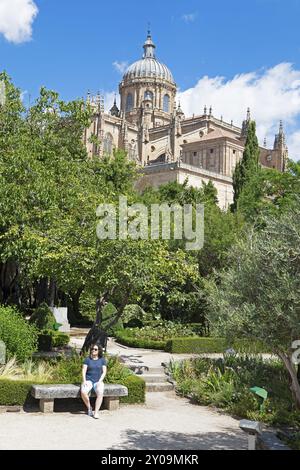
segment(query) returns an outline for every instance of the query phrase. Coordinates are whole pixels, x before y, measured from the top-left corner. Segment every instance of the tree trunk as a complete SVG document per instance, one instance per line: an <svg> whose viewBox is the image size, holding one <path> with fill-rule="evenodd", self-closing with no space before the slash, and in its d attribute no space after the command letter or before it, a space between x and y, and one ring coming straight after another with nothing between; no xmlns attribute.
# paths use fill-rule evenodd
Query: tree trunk
<svg viewBox="0 0 300 470"><path fill-rule="evenodd" d="M47 278L42 278L37 282L36 289L36 307L38 307L41 303L46 302L47 304L48 298L48 282Z"/></svg>
<svg viewBox="0 0 300 470"><path fill-rule="evenodd" d="M300 409L300 386L297 375L297 371L295 366L292 362L290 357L286 354L282 352L278 352L279 357L281 358L285 366L289 373L291 380L291 389L297 409Z"/></svg>
<svg viewBox="0 0 300 470"><path fill-rule="evenodd" d="M73 317L78 319L81 317L80 312L80 297L83 290L83 288L79 288L74 294L70 294L72 305L72 311Z"/></svg>
<svg viewBox="0 0 300 470"><path fill-rule="evenodd" d="M48 304L50 307L54 307L55 303L56 291L56 283L54 279L52 278L51 278L49 283L48 294Z"/></svg>
<svg viewBox="0 0 300 470"><path fill-rule="evenodd" d="M18 297L16 294L16 284L19 274L18 264L12 260L8 260L0 265L1 270L0 271L0 283L2 292L0 296L2 303L6 304L12 302L18 303Z"/></svg>

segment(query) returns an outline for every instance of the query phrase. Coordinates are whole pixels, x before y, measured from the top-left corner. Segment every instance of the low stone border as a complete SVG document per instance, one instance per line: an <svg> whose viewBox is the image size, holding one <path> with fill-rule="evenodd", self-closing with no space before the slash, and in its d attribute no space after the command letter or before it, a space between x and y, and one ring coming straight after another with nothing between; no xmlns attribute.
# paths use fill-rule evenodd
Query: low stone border
<svg viewBox="0 0 300 470"><path fill-rule="evenodd" d="M275 432L269 431L265 431L260 435L258 436L257 441L257 450L280 450L287 451L292 449L285 444L285 443L278 438Z"/></svg>

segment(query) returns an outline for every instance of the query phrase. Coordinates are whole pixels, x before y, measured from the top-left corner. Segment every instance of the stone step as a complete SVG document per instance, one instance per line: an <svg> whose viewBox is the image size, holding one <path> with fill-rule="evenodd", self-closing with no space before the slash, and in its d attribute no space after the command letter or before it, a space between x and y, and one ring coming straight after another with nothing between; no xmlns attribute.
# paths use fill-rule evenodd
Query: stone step
<svg viewBox="0 0 300 470"><path fill-rule="evenodd" d="M146 392L159 392L170 391L174 390L174 388L172 384L167 382L165 383L146 383Z"/></svg>
<svg viewBox="0 0 300 470"><path fill-rule="evenodd" d="M145 364L138 364L126 363L125 361L124 365L137 374L142 376L148 374L152 375L155 374L163 375L165 370L163 367L149 367Z"/></svg>
<svg viewBox="0 0 300 470"><path fill-rule="evenodd" d="M166 370L162 367L149 367L149 369L146 373L145 371L146 375L147 373L152 375L153 374L164 374L164 370Z"/></svg>
<svg viewBox="0 0 300 470"><path fill-rule="evenodd" d="M167 376L164 374L144 374L139 376L144 379L146 383L163 383L167 382Z"/></svg>

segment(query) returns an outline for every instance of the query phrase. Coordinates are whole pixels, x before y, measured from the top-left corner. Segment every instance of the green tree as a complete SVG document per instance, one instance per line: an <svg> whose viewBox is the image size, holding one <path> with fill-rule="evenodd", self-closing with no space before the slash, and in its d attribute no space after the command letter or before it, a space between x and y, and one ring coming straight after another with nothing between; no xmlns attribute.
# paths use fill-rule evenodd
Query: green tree
<svg viewBox="0 0 300 470"><path fill-rule="evenodd" d="M290 375L291 387L296 404L300 409L300 387L297 377L296 367L292 360L292 342L300 337L300 214L299 202L278 217L273 217L265 220L264 228L259 231L250 230L245 239L240 241L232 250L230 267L219 274L217 282L208 283L210 308L209 317L210 323L216 334L225 334L230 338L246 337L255 340L261 340L270 350L281 358Z"/></svg>
<svg viewBox="0 0 300 470"><path fill-rule="evenodd" d="M289 161L287 167L287 171L283 173L275 169L262 169L251 177L241 194L239 200L239 210L246 220L252 223L259 224L261 219L268 215L274 215L282 212L286 210L294 203L296 198L300 196L300 164L295 162Z"/></svg>
<svg viewBox="0 0 300 470"><path fill-rule="evenodd" d="M250 121L248 127L247 137L244 152L241 161L237 163L233 176L234 199L233 206L233 210L237 210L238 205L238 201L243 190L249 181L252 176L258 172L259 166L259 161L260 151L258 141L256 134L256 125L255 121Z"/></svg>

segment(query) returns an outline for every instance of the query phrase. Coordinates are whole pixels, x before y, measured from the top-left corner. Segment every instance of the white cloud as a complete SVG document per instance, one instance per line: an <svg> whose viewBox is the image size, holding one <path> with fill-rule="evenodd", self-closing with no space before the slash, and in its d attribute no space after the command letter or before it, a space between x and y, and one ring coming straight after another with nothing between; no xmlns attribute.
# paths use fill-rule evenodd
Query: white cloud
<svg viewBox="0 0 300 470"><path fill-rule="evenodd" d="M293 160L300 161L300 130L298 130L288 136L288 143L290 159L291 157Z"/></svg>
<svg viewBox="0 0 300 470"><path fill-rule="evenodd" d="M32 36L32 24L38 13L38 9L37 6L33 0L0 0L0 33L4 36L7 41L15 43L22 43L30 40Z"/></svg>
<svg viewBox="0 0 300 470"><path fill-rule="evenodd" d="M300 159L300 132L295 129L300 127L300 70L296 70L291 63L281 63L272 68L245 74L241 74L228 81L225 77L218 76L212 78L205 76L199 80L195 87L179 93L182 108L187 116L194 114L202 114L205 105L213 107L213 116L218 117L222 116L229 123L232 119L236 125L240 126L246 114L246 109L250 106L252 118L257 121L257 131L260 141L267 137L269 146L273 146L274 134L278 131L279 121L283 120L287 135L287 140L291 157Z"/></svg>
<svg viewBox="0 0 300 470"><path fill-rule="evenodd" d="M183 17L181 17L184 22L189 23L194 22L196 20L197 14L198 13L187 13L183 15L181 16Z"/></svg>
<svg viewBox="0 0 300 470"><path fill-rule="evenodd" d="M116 98L116 102L118 107L119 107L119 103L120 101L118 95L117 97L115 92L105 92L103 95L104 101L104 105L106 113L107 112L111 109L114 103L114 99Z"/></svg>
<svg viewBox="0 0 300 470"><path fill-rule="evenodd" d="M118 62L120 61L116 61L112 63L114 64L113 65L117 71L121 74L124 74L128 67L128 62L126 61Z"/></svg>

